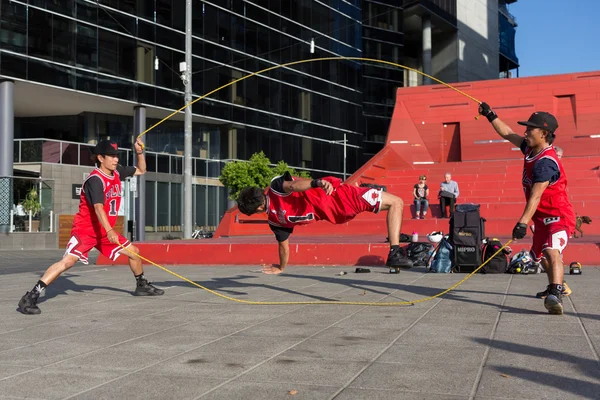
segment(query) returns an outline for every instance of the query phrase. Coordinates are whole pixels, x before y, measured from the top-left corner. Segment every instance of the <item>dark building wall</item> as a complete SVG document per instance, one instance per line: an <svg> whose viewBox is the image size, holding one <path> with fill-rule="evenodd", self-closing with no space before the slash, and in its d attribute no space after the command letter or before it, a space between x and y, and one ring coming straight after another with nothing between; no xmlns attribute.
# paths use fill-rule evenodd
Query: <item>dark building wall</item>
<svg viewBox="0 0 600 400"><path fill-rule="evenodd" d="M179 76L179 63L184 60L184 42L185 2L178 0L107 0L97 3L80 0L66 0L61 2L0 0L0 75L146 104L173 109L182 107L184 86ZM282 159L293 165L341 172L343 147L327 141L340 140L347 132L350 144L361 145L363 131L361 71L360 63L345 61L341 62L314 62L276 70L259 77L253 77L216 93L192 106L194 114L216 118L236 127L235 152L237 158L246 159L255 151L262 150L274 161ZM271 0L214 0L193 2L193 93L200 95L248 74L281 63L309 58L333 56L360 56L362 47L362 15L359 1ZM358 149L348 148L348 171L358 167ZM310 53L310 39L315 40L316 52ZM159 59L159 69L155 69L155 59Z"/></svg>

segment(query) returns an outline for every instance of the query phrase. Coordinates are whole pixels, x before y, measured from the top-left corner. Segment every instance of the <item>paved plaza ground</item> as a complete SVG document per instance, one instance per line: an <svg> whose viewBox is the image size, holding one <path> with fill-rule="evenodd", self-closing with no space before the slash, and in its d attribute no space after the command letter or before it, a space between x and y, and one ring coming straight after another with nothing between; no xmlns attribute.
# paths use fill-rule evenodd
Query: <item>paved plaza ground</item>
<svg viewBox="0 0 600 400"><path fill-rule="evenodd" d="M134 281L128 267L75 266L48 288L40 303L41 315L27 316L15 311L19 298L35 284L47 266L61 257L63 251L0 251L0 399L358 399L600 399L600 268L586 266L582 276L566 276L574 294L565 299L565 316L549 316L534 294L547 286L546 275L476 275L450 294L415 306L385 307L334 305L300 305L278 306L244 305L218 298L150 265L145 276L167 292L160 298L133 297ZM378 266L368 274L354 274L354 267L290 267L280 276L259 274L259 266L177 267L172 270L215 291L237 298L264 301L342 300L353 301L391 301L414 300L438 293L463 278L463 274L429 274L421 267L395 275Z"/></svg>

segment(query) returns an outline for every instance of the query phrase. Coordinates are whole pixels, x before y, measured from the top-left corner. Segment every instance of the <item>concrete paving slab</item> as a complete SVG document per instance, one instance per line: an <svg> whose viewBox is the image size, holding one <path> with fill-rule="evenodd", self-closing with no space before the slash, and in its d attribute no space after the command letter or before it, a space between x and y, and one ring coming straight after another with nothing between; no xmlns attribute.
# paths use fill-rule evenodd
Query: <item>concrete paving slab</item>
<svg viewBox="0 0 600 400"><path fill-rule="evenodd" d="M207 353L201 348L200 348L162 362L160 364L147 368L145 372L155 374L191 377L199 379L207 378L226 379L230 379L235 377L269 358L267 355L248 354L242 355L234 353Z"/></svg>
<svg viewBox="0 0 600 400"><path fill-rule="evenodd" d="M309 358L333 360L342 360L363 362L367 362L373 359L389 345L385 342L378 342L362 340L346 340L342 339L336 340L327 340L316 338L307 340L282 353L281 357L296 358Z"/></svg>
<svg viewBox="0 0 600 400"><path fill-rule="evenodd" d="M2 379L36 369L37 367L24 366L6 365L0 364L0 379Z"/></svg>
<svg viewBox="0 0 600 400"><path fill-rule="evenodd" d="M314 336L315 339L322 340L335 340L348 343L357 342L374 342L389 343L405 330L402 328L377 328L373 327L369 328L341 328L334 326L335 327L328 328L322 332Z"/></svg>
<svg viewBox="0 0 600 400"><path fill-rule="evenodd" d="M153 399L162 400L167 399L171 400L188 399L193 399L223 382L217 379L212 379L191 377L169 376L141 373L136 373L131 375L121 378L74 396L70 399L85 400L83 399L96 400L112 400L117 399L140 400Z"/></svg>
<svg viewBox="0 0 600 400"><path fill-rule="evenodd" d="M450 345L456 345L475 338L484 340L488 338L494 327L494 323L483 322L459 321L454 324L449 326L445 324L435 323L428 323L422 321L399 339L400 343L416 345L420 345L423 343Z"/></svg>
<svg viewBox="0 0 600 400"><path fill-rule="evenodd" d="M329 399L339 388L332 386L327 386L307 385L295 383L261 382L241 382L235 381L222 386L202 397L203 400L235 399L242 400L268 399L271 400L285 400L296 399L310 400Z"/></svg>
<svg viewBox="0 0 600 400"><path fill-rule="evenodd" d="M111 380L119 376L121 372L115 371L74 368L42 368L31 371L14 376L9 379L0 380L0 393L22 398L37 397L51 400L56 399L62 399L80 392L81 391Z"/></svg>
<svg viewBox="0 0 600 400"><path fill-rule="evenodd" d="M571 320L571 322L561 320L552 320L547 318L546 320L535 320L531 321L524 319L517 320L505 319L501 319L497 329L497 334L512 333L520 332L524 334L539 335L566 335L581 336L584 334L579 324L575 320Z"/></svg>
<svg viewBox="0 0 600 400"><path fill-rule="evenodd" d="M240 377L240 380L245 381L264 382L264 381L306 384L340 386L344 384L367 365L365 362L300 358L280 356L266 362Z"/></svg>
<svg viewBox="0 0 600 400"><path fill-rule="evenodd" d="M428 364L451 365L457 365L461 366L465 365L478 366L485 354L487 347L474 345L466 346L462 344L458 345L437 344L431 343L426 346L417 346L400 342L392 345L377 361L384 363L392 363L406 365L418 365L422 363ZM389 367L394 369L394 366Z"/></svg>
<svg viewBox="0 0 600 400"><path fill-rule="evenodd" d="M399 399L408 400L468 400L469 396L459 396L448 394L442 394L424 393L405 391L394 389L383 390L379 389L370 389L346 388L334 399L339 400L364 400L362 399L377 400Z"/></svg>
<svg viewBox="0 0 600 400"><path fill-rule="evenodd" d="M280 322L277 320L273 320L267 325L263 324L257 326L253 326L240 332L235 333L235 336L240 336L252 338L262 337L269 338L307 338L322 330L328 325L324 321L322 325L312 325L305 322Z"/></svg>
<svg viewBox="0 0 600 400"><path fill-rule="evenodd" d="M483 397L488 396L492 397L501 394L501 398L514 399L597 399L600 388L600 380L596 377L576 373L572 370L564 370L559 367L553 368L551 364L547 363L537 368L525 367L517 367L502 365L489 365L485 367L477 393Z"/></svg>
<svg viewBox="0 0 600 400"><path fill-rule="evenodd" d="M208 343L201 348L204 354L214 353L218 354L225 353L235 353L240 355L253 354L268 356L273 356L293 346L300 341L296 338L277 338L277 340L273 340L269 337L259 338L255 340L250 340L246 337L238 336L230 336Z"/></svg>
<svg viewBox="0 0 600 400"><path fill-rule="evenodd" d="M147 398L200 399L333 399L471 399L594 398L600 390L600 308L597 288L600 283L600 268L585 269L584 279L567 277L574 294L565 300L566 316L549 316L540 300L532 297L546 285L544 276L476 275L447 296L406 307L378 307L330 305L246 305L224 300L152 267L146 267L146 275L168 291L157 299L132 297L132 275L127 267L78 267L55 281L40 304L43 311L40 316L25 316L15 311L19 297L32 286L49 263L48 256L14 258L0 251L0 398L81 399ZM336 276L340 268L292 267L281 277L249 272L257 267L198 267L174 266L171 270L231 297L258 301L281 301L330 299L368 301L397 301L435 295L465 277L461 274L429 274L414 270L392 275L375 269L372 274Z"/></svg>
<svg viewBox="0 0 600 400"><path fill-rule="evenodd" d="M460 367L448 368L442 364L435 364L403 365L384 363L374 363L364 371L350 384L349 388L359 388L364 389L368 388L420 392L424 394L436 394L441 395L445 394L463 396L469 396L480 366L474 365L467 365ZM437 371L435 378L431 375L431 371Z"/></svg>

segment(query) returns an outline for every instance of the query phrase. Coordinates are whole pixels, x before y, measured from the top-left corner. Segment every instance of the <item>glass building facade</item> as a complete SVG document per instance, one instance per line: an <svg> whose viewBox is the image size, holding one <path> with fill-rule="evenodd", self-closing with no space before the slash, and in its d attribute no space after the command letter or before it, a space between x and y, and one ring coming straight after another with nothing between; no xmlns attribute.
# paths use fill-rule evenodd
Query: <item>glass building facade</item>
<svg viewBox="0 0 600 400"><path fill-rule="evenodd" d="M396 88L404 86L404 71L400 68L385 64L376 64L368 63L363 66L362 72L363 82L363 107L365 139L363 143L363 161L367 160L379 151L383 146L393 112L396 98ZM399 64L403 64L404 48L403 19L402 1L392 0L363 0L363 40L364 58L383 60Z"/></svg>
<svg viewBox="0 0 600 400"><path fill-rule="evenodd" d="M0 75L171 110L179 109L184 103L184 85L180 77L179 65L185 58L185 0L65 0L60 2L40 0L0 0ZM194 124L195 143L202 147L207 131L214 137L211 158L228 159L246 159L261 149L274 162L282 160L295 167L319 170L324 174L339 173L343 170L343 146L338 142L347 134L348 140L347 171L354 171L361 163L359 153L364 133L361 64L349 61L309 62L279 69L240 82L218 92L192 106L193 115L208 117L207 124ZM361 0L193 0L192 84L194 96L199 96L246 75L279 64L303 59L338 56L361 56L362 42ZM70 118L16 120L16 125L26 124L33 129L16 129L23 138L44 129L46 138L80 141L84 118L79 114ZM94 119L102 122L95 132L97 139L109 134L127 148L131 139L131 117L126 121L114 115L94 115ZM149 149L158 150L183 148L183 122L164 126L147 135ZM52 125L58 130L51 138L47 127ZM315 50L311 53L311 39Z"/></svg>

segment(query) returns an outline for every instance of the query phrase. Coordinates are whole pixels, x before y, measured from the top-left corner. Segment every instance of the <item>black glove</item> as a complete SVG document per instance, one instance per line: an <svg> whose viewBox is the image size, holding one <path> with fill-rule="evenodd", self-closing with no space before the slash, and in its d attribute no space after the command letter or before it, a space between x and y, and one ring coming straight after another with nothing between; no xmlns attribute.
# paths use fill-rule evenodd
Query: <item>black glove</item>
<svg viewBox="0 0 600 400"><path fill-rule="evenodd" d="M483 102L482 102L479 107L479 114L480 114L486 117L490 123L494 120L498 118L497 114L493 111L487 103Z"/></svg>
<svg viewBox="0 0 600 400"><path fill-rule="evenodd" d="M521 239L525 237L526 235L527 225L523 223L517 223L515 227L513 229L512 235L513 239Z"/></svg>

